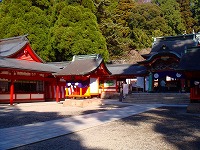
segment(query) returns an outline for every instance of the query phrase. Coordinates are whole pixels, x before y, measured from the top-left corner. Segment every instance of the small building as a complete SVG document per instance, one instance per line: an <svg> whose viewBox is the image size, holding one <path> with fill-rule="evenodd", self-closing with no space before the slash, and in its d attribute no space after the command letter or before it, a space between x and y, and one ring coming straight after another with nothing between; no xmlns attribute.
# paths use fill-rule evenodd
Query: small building
<svg viewBox="0 0 200 150"><path fill-rule="evenodd" d="M129 90L131 93L132 89L133 78L134 79L140 78L143 79L143 82L145 81L145 78L148 74L146 67L138 65L139 64L107 64L108 69L112 74L112 78L116 80L117 86L117 92L120 93L123 88L123 85L124 83L129 85ZM144 82L139 88L138 86L135 82L136 85L135 88L136 86L135 90L139 90L140 87L142 90L143 91L145 91L146 88Z"/></svg>
<svg viewBox="0 0 200 150"><path fill-rule="evenodd" d="M65 67L61 70L56 73L53 74L58 78L64 79L66 82L66 98L75 98L79 97L84 98L96 96L97 97L101 96L101 92L104 91L104 86L102 86L102 82L103 80L111 75L111 73L107 68L105 64L101 55L95 54L91 54L93 55L75 55L70 63ZM116 87L114 82L108 84L112 84L114 88L114 91L116 91L115 87Z"/></svg>

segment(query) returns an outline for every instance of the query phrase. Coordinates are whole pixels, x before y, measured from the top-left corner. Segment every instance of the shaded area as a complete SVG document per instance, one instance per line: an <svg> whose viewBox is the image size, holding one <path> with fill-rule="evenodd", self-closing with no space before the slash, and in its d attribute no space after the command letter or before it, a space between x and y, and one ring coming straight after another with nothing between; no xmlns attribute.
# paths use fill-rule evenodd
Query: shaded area
<svg viewBox="0 0 200 150"><path fill-rule="evenodd" d="M87 109L76 108L79 110L75 111L65 111L60 114L60 112L45 112L43 109L44 112L28 111L23 110L25 109L19 109L21 108L16 106L18 105L12 106L0 106L0 129L5 128L18 126L25 125L32 123L32 124L36 123L41 122L52 120L65 118L73 116L81 115L99 112L108 110L113 109L125 107L130 105L124 105L107 104L96 107L88 108ZM70 143L68 144L63 145L59 143L59 141L55 143L49 143L47 147L47 145L40 145L37 149L67 149L71 147L74 149L78 150L82 149L86 149L82 143L82 140L80 136L75 133L72 134L77 138L71 137L69 137L65 138L65 141L70 141ZM64 132L70 131L70 129L67 129L62 126L57 124L57 128ZM26 138L28 139L31 133L26 132L20 140L25 140L26 142ZM38 137L38 138L43 134L47 134L49 133L43 131L39 134L35 134L39 136ZM80 124L83 122L78 122L79 121L74 118L72 118L72 122L76 122ZM24 126L24 128L31 128L31 126ZM3 138L4 134L0 134L0 138ZM49 127L53 124L51 122L47 127L51 128ZM0 145L0 149L2 148L4 149L2 145ZM69 106L64 108L69 109ZM18 147L23 149L24 147L22 146L23 147ZM36 148L27 148L30 149L34 149ZM32 107L37 107L36 105ZM22 107L26 107L28 106L24 106ZM37 138L37 137L33 137L33 138ZM17 146L16 144L13 145ZM27 150L26 145L25 147Z"/></svg>
<svg viewBox="0 0 200 150"><path fill-rule="evenodd" d="M15 109L11 108L15 106L5 107L0 106L0 128L11 127L16 126L23 125L31 123L34 123L42 121L47 121L52 119L66 117L70 117L70 115L62 116L61 116L56 112L50 112L46 113L42 112L24 112L19 108L15 107ZM74 147L77 149L82 149L82 146L81 141L74 139L69 139L71 138L65 140L67 140L72 141L70 142L75 143L76 146ZM63 148L59 146L59 143L55 144L54 142L54 144L58 149L62 149ZM23 137L29 136L29 133L28 133ZM4 136L5 135L0 134L0 138ZM39 146L38 149L41 149L41 146ZM44 146L47 147L42 149L48 149L48 147ZM44 134L46 133L41 133ZM59 129L59 126L58 127ZM62 127L61 128L62 130Z"/></svg>
<svg viewBox="0 0 200 150"><path fill-rule="evenodd" d="M74 116L95 113L103 111L130 106L131 105L123 104L125 105L108 104L104 104L106 105L102 105L94 107L83 109L85 108L77 108L77 110L69 111L65 111L61 113L55 112L50 112L52 111L46 112L41 112L31 111L27 112L25 111L21 111L20 109L14 106L6 107L0 106L0 129L5 128L6 128L31 124L53 120L67 118ZM70 108L65 106L66 110ZM12 107L15 107L14 111L12 108ZM76 108L77 107L73 108L76 109Z"/></svg>
<svg viewBox="0 0 200 150"><path fill-rule="evenodd" d="M72 149L76 150L89 149L104 149L106 146L106 149L132 149L140 147L140 149L174 149L195 150L199 149L200 141L200 116L186 113L186 107L165 107L167 106L155 109L136 115L135 115L116 121L99 126L87 129L79 132L50 139L36 143L17 148L15 150L34 149L46 149L50 150L63 149ZM81 142L81 147L76 143Z"/></svg>
<svg viewBox="0 0 200 150"><path fill-rule="evenodd" d="M200 145L200 115L197 115L186 113L186 107L169 107L165 106L160 108L149 111L148 112L122 119L121 122L123 122L136 126L143 122L146 124L153 124L154 131L161 134L165 140L165 141L174 145L179 149L188 149L198 150Z"/></svg>
<svg viewBox="0 0 200 150"><path fill-rule="evenodd" d="M52 139L47 140L40 142L28 145L16 148L10 149L11 150L37 150L35 149L40 150L94 150L97 148L89 148L85 146L81 143L82 139L82 138L75 134L70 134L70 136L63 136ZM98 150L102 150L104 149L98 148Z"/></svg>

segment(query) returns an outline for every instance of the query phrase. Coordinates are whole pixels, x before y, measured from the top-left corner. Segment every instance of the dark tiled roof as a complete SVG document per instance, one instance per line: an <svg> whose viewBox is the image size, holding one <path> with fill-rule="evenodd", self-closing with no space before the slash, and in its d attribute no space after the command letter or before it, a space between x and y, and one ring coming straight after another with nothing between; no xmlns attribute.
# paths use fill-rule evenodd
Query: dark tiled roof
<svg viewBox="0 0 200 150"><path fill-rule="evenodd" d="M95 55L78 55L74 56L72 61L63 69L60 71L54 74L58 76L67 75L84 75L88 74L93 71L97 69L100 65L102 62L103 64L103 58L99 55L93 54Z"/></svg>
<svg viewBox="0 0 200 150"><path fill-rule="evenodd" d="M173 55L179 59L180 59L185 52L188 48L193 47L198 45L200 41L199 37L200 35L199 33L195 34L190 34L174 36L162 37L155 38L154 41L151 52L149 54L141 55L147 60L139 62L138 63L140 64L147 63L153 60L155 57L160 56L168 56Z"/></svg>
<svg viewBox="0 0 200 150"><path fill-rule="evenodd" d="M106 65L108 69L112 74L113 75L135 75L135 76L139 75L143 75L147 73L146 67L137 65L138 64L132 64L134 65L130 64L108 64Z"/></svg>
<svg viewBox="0 0 200 150"><path fill-rule="evenodd" d="M163 51L161 52L156 52L152 55L149 55L151 56L147 59L143 61L138 62L138 64L142 64L151 62L152 61L157 57L168 56L174 56L178 58L179 60L181 57L181 56L175 52L173 51Z"/></svg>
<svg viewBox="0 0 200 150"><path fill-rule="evenodd" d="M61 69L62 69L68 65L71 61L63 61L61 62L46 62L46 64L53 65L59 67Z"/></svg>
<svg viewBox="0 0 200 150"><path fill-rule="evenodd" d="M188 49L186 54L183 55L180 61L179 66L177 69L178 70L193 71L200 71L200 47L193 47L195 48Z"/></svg>
<svg viewBox="0 0 200 150"><path fill-rule="evenodd" d="M164 37L155 38L155 40L153 44L151 52L148 54L142 56L145 58L147 58L153 55L155 55L160 52L166 52L171 51L175 53L176 53L181 56L184 52L187 49L191 47L197 46L199 41L198 42L197 35L199 35L200 34L187 34L185 35L172 36Z"/></svg>
<svg viewBox="0 0 200 150"><path fill-rule="evenodd" d="M27 37L29 35L22 35L24 36L11 37L13 38L0 39L0 56L5 57L9 57L15 54L28 44L29 44L29 41ZM43 61L33 50L33 52L42 63Z"/></svg>
<svg viewBox="0 0 200 150"><path fill-rule="evenodd" d="M60 70L59 67L57 67L53 65L46 64L35 62L23 60L21 60L9 58L0 57L0 68L12 69L17 70L29 71L38 72L43 72L54 73Z"/></svg>
<svg viewBox="0 0 200 150"><path fill-rule="evenodd" d="M7 57L8 57L13 54L20 50L21 49L28 43L28 38L27 40L26 36L20 36L11 38L4 39L0 39L0 56Z"/></svg>

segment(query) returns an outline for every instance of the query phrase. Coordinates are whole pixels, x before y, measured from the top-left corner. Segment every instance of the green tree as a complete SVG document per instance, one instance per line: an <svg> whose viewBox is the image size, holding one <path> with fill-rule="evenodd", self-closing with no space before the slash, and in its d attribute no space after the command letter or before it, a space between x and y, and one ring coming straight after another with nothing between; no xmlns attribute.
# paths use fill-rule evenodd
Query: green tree
<svg viewBox="0 0 200 150"><path fill-rule="evenodd" d="M183 34L186 29L186 27L184 25L183 20L181 16L179 4L175 1L177 0L154 0L153 2L158 5L161 9L163 13L164 17L167 22L168 26L169 26L171 31L170 35L172 35Z"/></svg>
<svg viewBox="0 0 200 150"><path fill-rule="evenodd" d="M36 52L39 56L45 60L48 60L44 54L45 53L47 52L45 47L49 44L47 39L49 30L49 22L48 17L43 9L48 8L48 3L41 3L45 1L41 1L21 0L22 1L15 0L11 0L9 1L4 1L1 3L0 16L0 38L5 38L27 34L29 34L28 38L29 38L32 47Z"/></svg>
<svg viewBox="0 0 200 150"><path fill-rule="evenodd" d="M131 39L132 39L136 48L139 49L150 47L151 47L152 41L152 37L163 36L170 34L169 25L168 27L166 20L161 16L163 15L161 10L157 5L149 3L145 3L147 4L138 4L133 8L132 13L129 17L129 26L132 31L131 35Z"/></svg>
<svg viewBox="0 0 200 150"><path fill-rule="evenodd" d="M92 54L97 53L102 55L107 62L109 54L107 50L105 38L102 35L98 27L96 16L92 13L90 9L84 7L79 5L74 6L70 5L65 5L60 11L59 15L57 16L58 18L53 27L51 28L50 33L50 38L52 49L53 49L55 53L55 57L53 58L57 61L66 60L71 60L71 59L73 55L88 54ZM56 9L53 11L57 11ZM54 7L57 8L59 7Z"/></svg>
<svg viewBox="0 0 200 150"><path fill-rule="evenodd" d="M191 10L193 14L194 15L192 15L195 20L194 27L195 32L199 32L200 30L200 1L198 0L191 0L190 7L191 5Z"/></svg>
<svg viewBox="0 0 200 150"><path fill-rule="evenodd" d="M94 4L93 0L67 0L67 4L72 5L80 5L84 7L84 8L88 8L93 12L95 12L96 9Z"/></svg>
<svg viewBox="0 0 200 150"><path fill-rule="evenodd" d="M117 59L125 57L125 53L126 55L132 48L132 41L129 36L130 36L131 31L129 27L128 28L128 23L127 21L132 9L135 4L132 0L119 0L121 1L115 0L110 0L110 2L108 1L101 1L101 3L99 3L97 11L99 23L102 33L106 39L108 50L110 54L111 59Z"/></svg>
<svg viewBox="0 0 200 150"><path fill-rule="evenodd" d="M93 13L96 9L92 0L59 0L55 1L39 0L5 0L0 5L0 38L4 38L22 35L27 34L32 47L41 58L46 61L56 61L71 60L72 56L78 54L86 54L97 53L102 54L106 61L110 55L107 50L105 38L102 35L97 23L97 19Z"/></svg>
<svg viewBox="0 0 200 150"><path fill-rule="evenodd" d="M96 8L96 10L95 14L97 18L98 24L102 23L102 19L103 20L107 18L107 15L106 8L112 3L108 0L94 0L94 4Z"/></svg>
<svg viewBox="0 0 200 150"><path fill-rule="evenodd" d="M182 17L183 22L186 28L186 32L188 33L192 33L195 21L193 17L192 19L192 15L191 8L190 0L177 0L177 2L178 2L180 6L180 10Z"/></svg>

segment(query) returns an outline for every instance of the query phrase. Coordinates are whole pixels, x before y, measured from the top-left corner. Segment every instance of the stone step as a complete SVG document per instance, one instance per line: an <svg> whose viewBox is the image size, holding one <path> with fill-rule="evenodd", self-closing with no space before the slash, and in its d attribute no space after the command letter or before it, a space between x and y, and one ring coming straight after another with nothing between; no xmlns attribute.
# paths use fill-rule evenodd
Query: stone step
<svg viewBox="0 0 200 150"><path fill-rule="evenodd" d="M188 102L161 102L163 101L157 102L151 102L153 101L145 102L136 102L130 101L132 102L128 101L123 101L123 102L137 104L186 104L186 105L190 103Z"/></svg>
<svg viewBox="0 0 200 150"><path fill-rule="evenodd" d="M183 98L179 97L139 97L141 98L135 97L136 98L133 97L129 98L131 97L126 97L126 99L130 99L139 100L157 100L161 99L166 100L187 100L190 98L186 98L182 97Z"/></svg>
<svg viewBox="0 0 200 150"><path fill-rule="evenodd" d="M173 99L175 100L169 99L161 99L163 98L157 99L136 99L124 98L127 100L132 101L130 100L139 101L161 101L159 100L166 101L181 101L179 100L184 101L189 101L189 99Z"/></svg>
<svg viewBox="0 0 200 150"><path fill-rule="evenodd" d="M161 101L159 100L166 101L189 101L189 99L135 99L125 98L125 100L133 101L131 100L138 101Z"/></svg>
<svg viewBox="0 0 200 150"><path fill-rule="evenodd" d="M141 98L135 99L137 98L133 99L135 98L124 98L127 100L141 101L158 101L162 100L167 101L181 101L179 100L184 101L189 101L189 99L187 98L180 98L170 99L158 98L154 99L148 98Z"/></svg>
<svg viewBox="0 0 200 150"><path fill-rule="evenodd" d="M122 102L133 103L141 104L139 103L144 104L189 104L190 103L188 99L188 101L129 101L125 100Z"/></svg>
<svg viewBox="0 0 200 150"><path fill-rule="evenodd" d="M123 100L124 102L137 103L157 103L174 104L188 104L190 101L190 94L188 93L134 93L127 95L125 99Z"/></svg>
<svg viewBox="0 0 200 150"><path fill-rule="evenodd" d="M179 94L169 94L171 93L167 94L152 94L154 93L150 94L141 94L134 93L127 95L130 97L138 97L145 96L143 97L149 96L150 97L154 97L159 96L157 97L164 96L171 96L178 97L176 96L182 97L186 97L184 96L188 97L189 95L189 93L185 94L186 93L182 94L181 93Z"/></svg>
<svg viewBox="0 0 200 150"><path fill-rule="evenodd" d="M189 97L150 97L146 96L148 97L125 97L128 99L167 99L165 100L169 99L167 100L180 99L189 99Z"/></svg>

